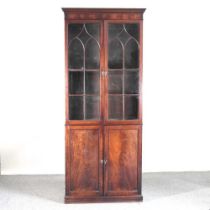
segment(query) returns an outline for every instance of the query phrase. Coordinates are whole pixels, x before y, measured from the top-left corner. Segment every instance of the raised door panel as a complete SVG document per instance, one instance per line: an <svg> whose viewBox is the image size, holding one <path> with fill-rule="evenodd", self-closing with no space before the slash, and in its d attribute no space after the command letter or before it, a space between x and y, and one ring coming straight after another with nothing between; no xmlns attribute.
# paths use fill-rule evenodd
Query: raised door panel
<svg viewBox="0 0 210 210"><path fill-rule="evenodd" d="M68 147L67 156L69 153L69 157L67 159L67 169L66 173L68 174L67 178L69 183L69 195L76 196L83 196L100 195L102 192L102 165L100 161L102 158L102 143L101 130L99 126L73 126L69 128L68 137L67 142L68 140Z"/></svg>
<svg viewBox="0 0 210 210"><path fill-rule="evenodd" d="M141 131L140 126L107 126L105 130L105 159L106 163L105 168L105 195L133 195L141 193L140 184L141 179L140 175L141 165Z"/></svg>

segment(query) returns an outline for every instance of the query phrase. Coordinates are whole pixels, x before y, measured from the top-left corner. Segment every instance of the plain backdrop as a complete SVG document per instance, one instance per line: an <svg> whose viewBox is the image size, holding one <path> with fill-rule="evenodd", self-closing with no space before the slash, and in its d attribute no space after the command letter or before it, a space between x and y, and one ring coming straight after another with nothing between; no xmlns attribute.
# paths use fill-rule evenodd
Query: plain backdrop
<svg viewBox="0 0 210 210"><path fill-rule="evenodd" d="M55 0L8 0L0 2L0 149L2 174L64 174L64 168L64 38L64 17L61 7L114 7L147 8L144 17L144 46L143 109L143 172L160 171L181 171L210 170L210 43L210 5L208 0L143 0L100 1L80 0L73 1Z"/></svg>

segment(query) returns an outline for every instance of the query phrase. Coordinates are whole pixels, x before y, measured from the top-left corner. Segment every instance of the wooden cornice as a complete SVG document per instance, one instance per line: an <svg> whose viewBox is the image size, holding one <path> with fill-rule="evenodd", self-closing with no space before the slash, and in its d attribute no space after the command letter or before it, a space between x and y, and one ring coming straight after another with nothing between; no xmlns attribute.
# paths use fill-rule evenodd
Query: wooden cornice
<svg viewBox="0 0 210 210"><path fill-rule="evenodd" d="M65 19L74 20L118 20L116 19L123 20L142 20L143 18L143 13L144 13L146 9L144 8L123 8L119 9L111 8L86 8L62 8L62 11L63 9L65 15Z"/></svg>

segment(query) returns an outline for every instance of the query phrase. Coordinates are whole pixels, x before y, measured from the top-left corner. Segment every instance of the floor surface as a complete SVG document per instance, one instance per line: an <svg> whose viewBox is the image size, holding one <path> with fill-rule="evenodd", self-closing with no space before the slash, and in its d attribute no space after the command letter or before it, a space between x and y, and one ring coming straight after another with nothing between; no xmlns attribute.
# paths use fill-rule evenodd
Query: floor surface
<svg viewBox="0 0 210 210"><path fill-rule="evenodd" d="M69 209L74 210L99 210L97 209L103 210L107 209L112 210L156 210L210 210L210 172L185 172L181 173L143 173L143 191L144 201L142 202L107 203L87 204L63 204L64 196L64 176L60 175L49 175L7 176L0 176L0 210L65 210Z"/></svg>

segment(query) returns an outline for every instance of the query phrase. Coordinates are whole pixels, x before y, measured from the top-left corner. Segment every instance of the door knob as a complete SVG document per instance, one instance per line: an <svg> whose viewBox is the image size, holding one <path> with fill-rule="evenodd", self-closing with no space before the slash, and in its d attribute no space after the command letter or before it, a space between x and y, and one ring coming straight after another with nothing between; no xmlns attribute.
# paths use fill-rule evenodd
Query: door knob
<svg viewBox="0 0 210 210"><path fill-rule="evenodd" d="M101 164L107 165L105 164L107 164L107 160L100 160Z"/></svg>
<svg viewBox="0 0 210 210"><path fill-rule="evenodd" d="M103 70L101 72L102 77L103 76L107 76L107 71Z"/></svg>

